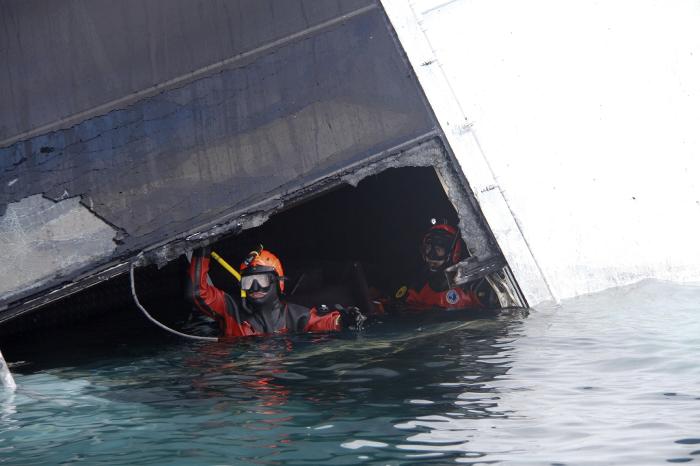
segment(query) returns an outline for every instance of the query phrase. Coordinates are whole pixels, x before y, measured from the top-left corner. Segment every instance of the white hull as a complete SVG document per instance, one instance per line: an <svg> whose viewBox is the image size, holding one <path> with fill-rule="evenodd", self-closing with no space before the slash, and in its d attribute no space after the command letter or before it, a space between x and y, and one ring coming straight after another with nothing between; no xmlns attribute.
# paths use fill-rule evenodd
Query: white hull
<svg viewBox="0 0 700 466"><path fill-rule="evenodd" d="M500 1L381 0L432 107L529 304L550 300L558 300L651 278L683 282L700 282L700 130L700 9L697 2L616 1L608 2Z"/></svg>

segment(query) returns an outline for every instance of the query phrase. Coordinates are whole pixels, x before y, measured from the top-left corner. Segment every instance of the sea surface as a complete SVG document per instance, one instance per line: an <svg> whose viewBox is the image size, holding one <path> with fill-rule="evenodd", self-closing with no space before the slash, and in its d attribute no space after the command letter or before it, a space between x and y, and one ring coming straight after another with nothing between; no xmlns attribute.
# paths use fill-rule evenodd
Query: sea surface
<svg viewBox="0 0 700 466"><path fill-rule="evenodd" d="M660 465L670 463L700 463L700 287L649 281L531 310L469 319L458 313L448 319L407 319L376 324L359 333L254 339L236 343L201 343L166 336L159 338L69 336L67 341L21 349L22 360L10 361L18 388L13 394L0 389L0 463L18 465L98 464L102 465L167 464L335 465L374 464Z"/></svg>

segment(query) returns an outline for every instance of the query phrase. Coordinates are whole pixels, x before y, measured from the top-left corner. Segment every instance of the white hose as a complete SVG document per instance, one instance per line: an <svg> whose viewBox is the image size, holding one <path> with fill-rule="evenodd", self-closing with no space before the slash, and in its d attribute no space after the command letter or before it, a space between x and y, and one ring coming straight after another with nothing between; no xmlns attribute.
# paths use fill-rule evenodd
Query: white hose
<svg viewBox="0 0 700 466"><path fill-rule="evenodd" d="M219 339L215 337L208 337L191 335L185 334L170 328L161 323L152 317L141 304L138 299L136 293L134 276L135 264L136 263L132 262L130 268L131 290L133 299L138 307L146 317L146 318L159 327L175 335L186 338L198 340L211 341L219 341Z"/></svg>

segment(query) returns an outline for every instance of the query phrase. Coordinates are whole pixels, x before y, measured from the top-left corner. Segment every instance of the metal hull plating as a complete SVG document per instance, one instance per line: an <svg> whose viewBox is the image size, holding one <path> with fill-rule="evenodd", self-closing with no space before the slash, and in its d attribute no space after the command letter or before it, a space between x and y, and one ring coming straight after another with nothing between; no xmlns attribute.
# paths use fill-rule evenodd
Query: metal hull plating
<svg viewBox="0 0 700 466"><path fill-rule="evenodd" d="M71 7L48 19L43 2L5 2L3 8L8 37L18 37L5 52L10 72L2 79L3 107L14 111L3 116L0 156L0 209L1 255L15 265L15 273L0 280L0 322L65 295L125 272L131 262L150 263L171 261L189 249L222 236L260 225L274 212L339 183L352 182L388 166L432 164L445 167L441 176L452 188L451 198L460 212L463 227L481 258L501 256L459 170L381 6L372 1L314 2L210 2L206 6L162 0L143 5L139 2L111 4L71 2ZM115 36L109 17L117 23L139 17L141 22ZM47 21L64 34L58 38L32 27ZM182 21L156 22L140 17L142 10L161 18L179 17ZM20 86L15 77L31 75L32 63L36 63L34 79ZM56 66L54 75L43 73L44 59ZM76 46L78 40L91 39L87 54ZM21 40L33 39L31 48L21 51Z"/></svg>

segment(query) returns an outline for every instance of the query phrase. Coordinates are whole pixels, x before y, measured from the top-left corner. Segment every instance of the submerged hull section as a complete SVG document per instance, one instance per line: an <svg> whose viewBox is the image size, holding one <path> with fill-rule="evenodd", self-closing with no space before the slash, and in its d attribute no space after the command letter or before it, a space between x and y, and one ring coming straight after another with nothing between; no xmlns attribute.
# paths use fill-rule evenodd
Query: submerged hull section
<svg viewBox="0 0 700 466"><path fill-rule="evenodd" d="M442 165L442 178L456 187L450 195L481 257L501 256L459 170L449 169L454 160L384 14L376 2L299 2L295 15L306 5L315 13L303 19L291 17L281 38L279 28L251 27L245 23L251 17L267 19L274 13L273 2L236 2L239 10L221 9L207 14L225 15L230 28L239 24L250 34L219 54L218 61L203 63L198 53L179 57L174 76L159 69L158 57L134 56L134 67L152 66L160 81L129 79L145 88L117 95L113 88L83 92L77 82L63 90L77 97L65 106L75 114L62 118L51 109L35 117L41 106L28 99L27 119L3 123L5 146L0 149L0 231L3 236L0 254L14 266L16 273L0 278L0 322L121 273L143 252L140 263L167 263L197 245L261 224L270 214L343 182L354 182L389 165ZM40 20L40 12L21 1L2 7L17 20L14 27L24 27ZM129 66L85 71L96 79L119 82L131 72ZM154 28L151 49L160 51L179 29L176 24ZM130 51L109 43L104 46L105 60L128 61ZM36 49L35 56L11 54L16 69L24 69L32 59L40 59L47 49ZM179 14L199 22L193 9L200 7L184 1ZM167 0L151 4L163 15L173 4ZM102 14L99 4L87 4L86 16ZM50 94L54 107L63 105L66 95ZM17 102L16 96L4 96L3 109ZM68 57L75 42L58 51ZM248 8L254 15L241 15L241 8ZM36 85L43 90L50 79ZM130 40L148 31L139 30Z"/></svg>

